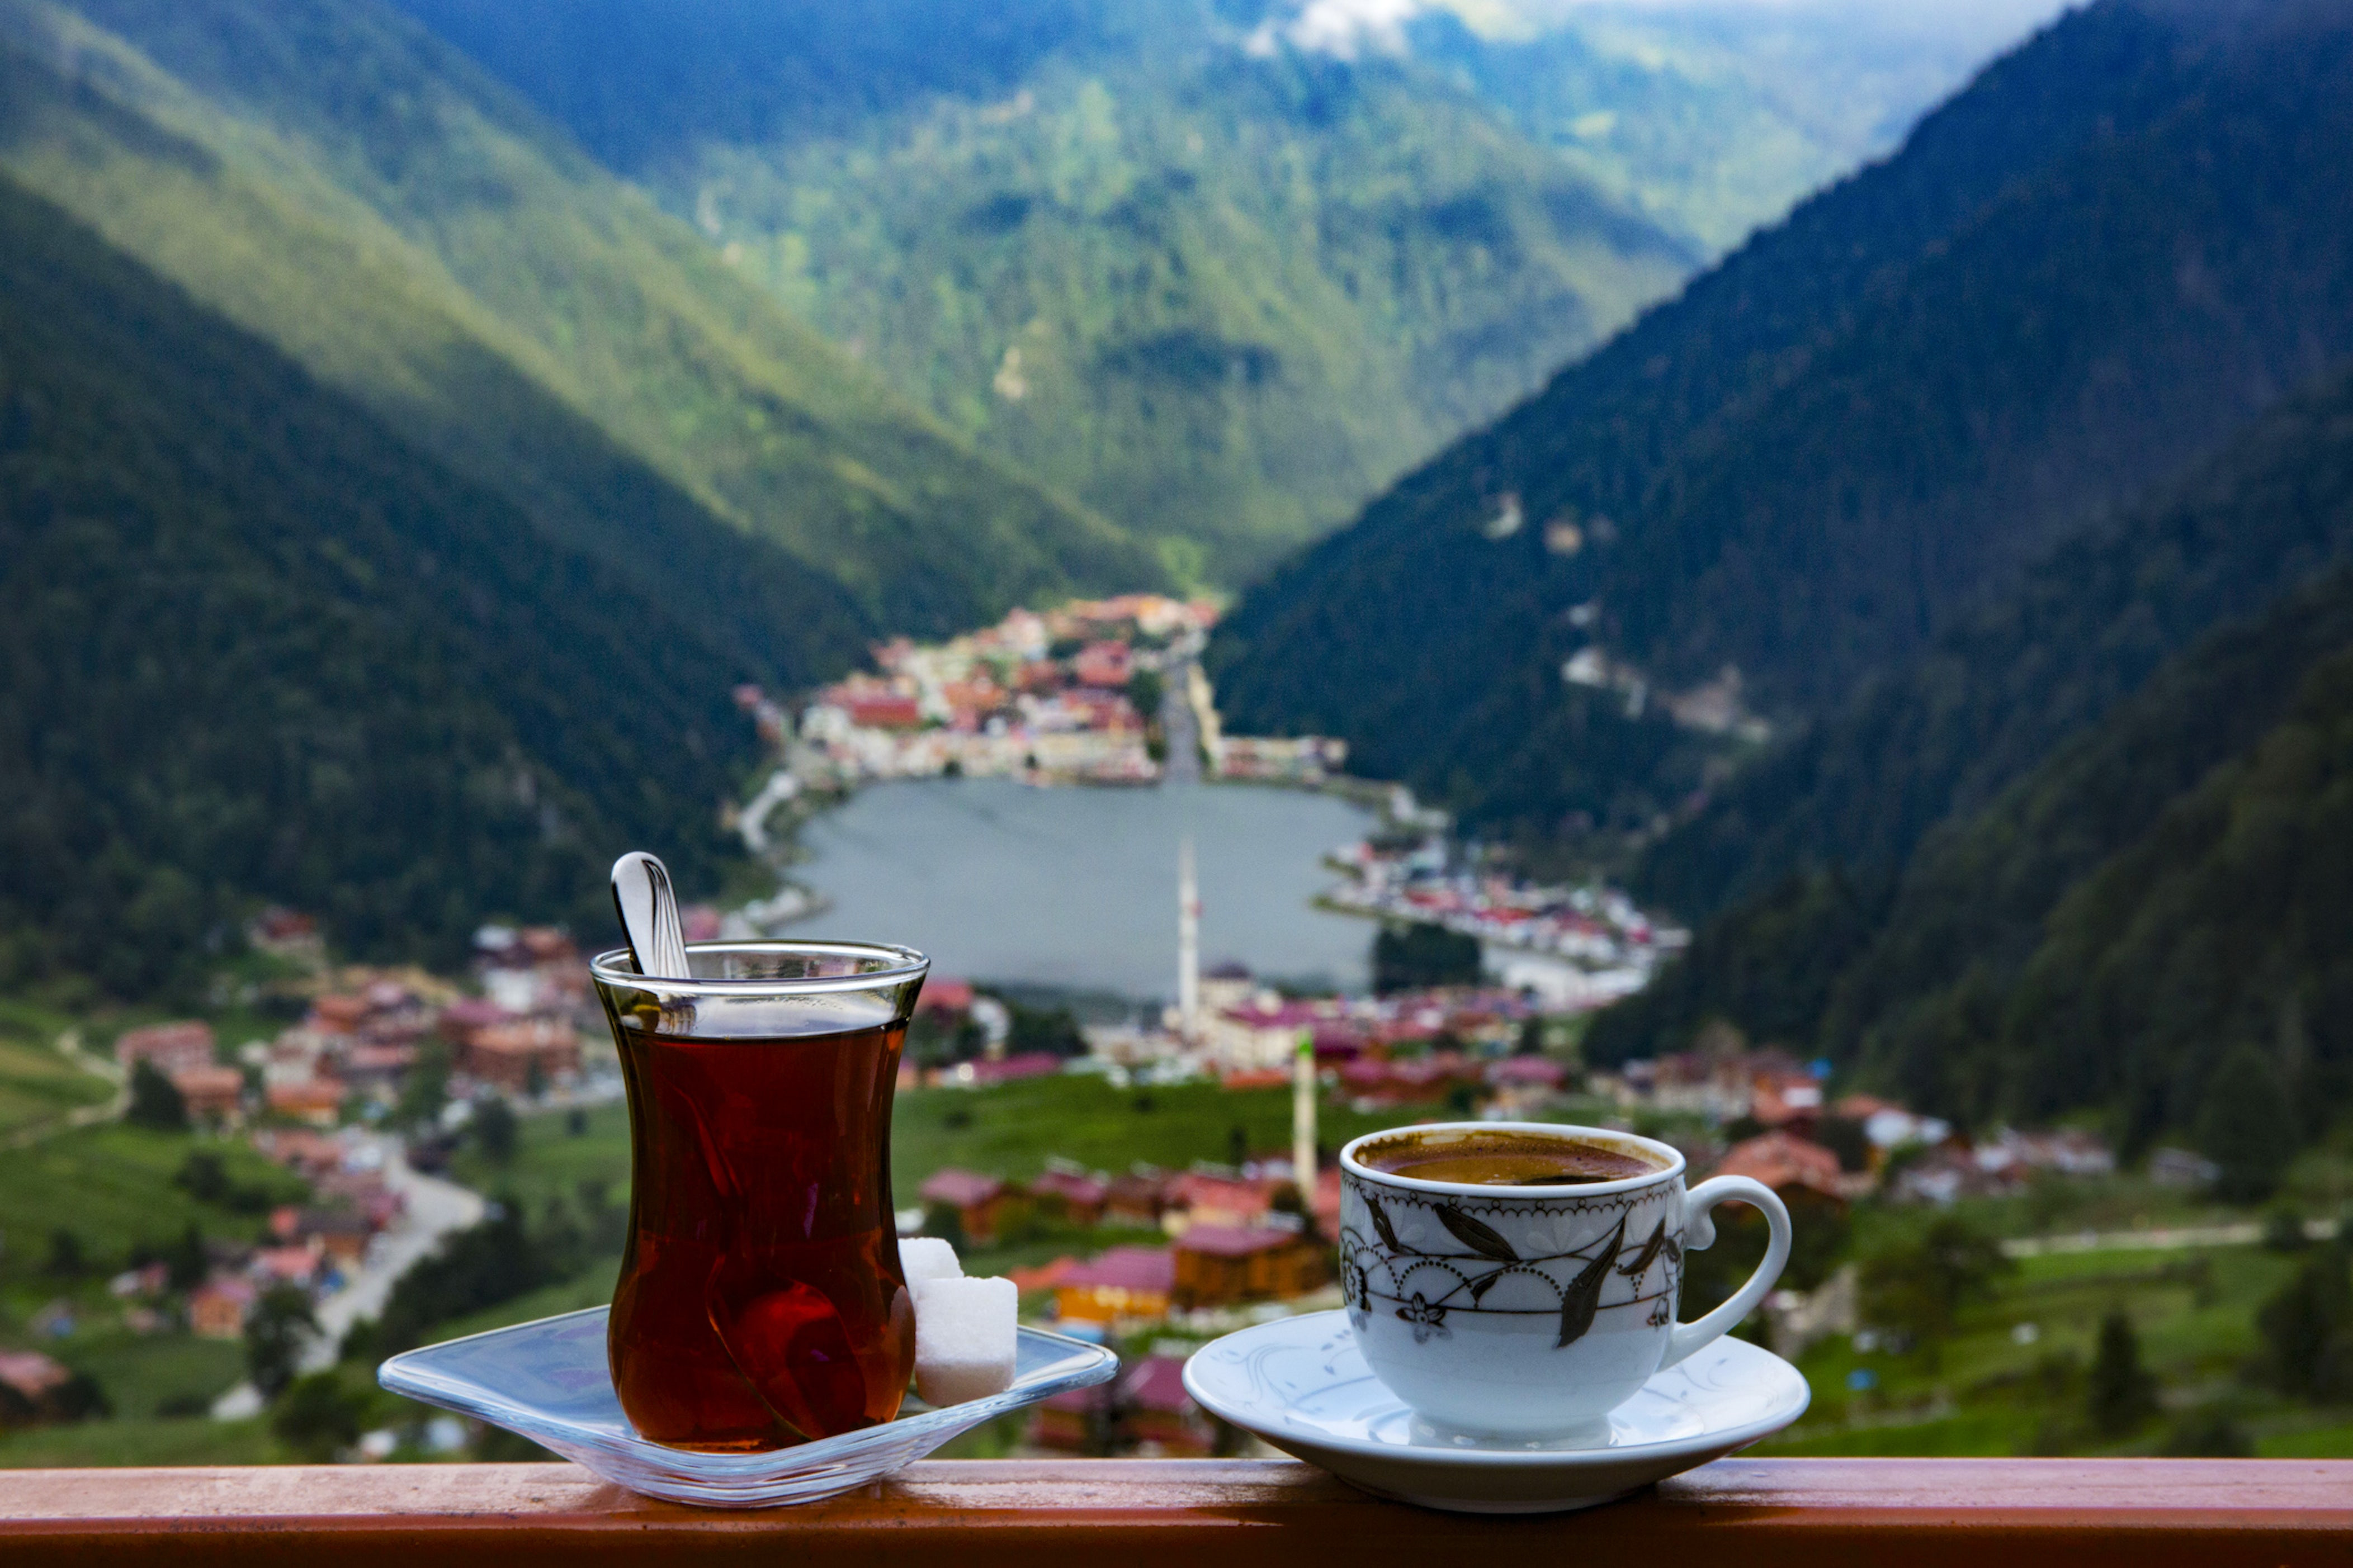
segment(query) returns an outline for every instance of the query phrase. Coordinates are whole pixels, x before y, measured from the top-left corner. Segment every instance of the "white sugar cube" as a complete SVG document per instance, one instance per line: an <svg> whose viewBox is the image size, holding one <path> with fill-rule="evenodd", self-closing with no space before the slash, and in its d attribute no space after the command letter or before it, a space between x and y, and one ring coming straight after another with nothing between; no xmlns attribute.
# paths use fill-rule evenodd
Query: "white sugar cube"
<svg viewBox="0 0 2353 1568"><path fill-rule="evenodd" d="M957 1278L910 1279L916 1317L916 1387L923 1401L936 1407L958 1404L1004 1391L1011 1384L1015 1373L1018 1289L1006 1278Z"/></svg>
<svg viewBox="0 0 2353 1568"><path fill-rule="evenodd" d="M919 1237L901 1238L898 1243L900 1259L904 1278L912 1287L918 1280L962 1278L963 1271L953 1246L944 1239Z"/></svg>

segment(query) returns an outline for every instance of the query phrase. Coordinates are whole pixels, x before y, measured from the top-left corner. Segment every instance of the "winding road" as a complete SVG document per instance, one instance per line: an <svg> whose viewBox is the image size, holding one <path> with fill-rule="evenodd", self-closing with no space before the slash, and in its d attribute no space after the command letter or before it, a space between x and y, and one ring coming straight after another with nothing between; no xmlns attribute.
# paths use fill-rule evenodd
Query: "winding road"
<svg viewBox="0 0 2353 1568"><path fill-rule="evenodd" d="M407 1165L403 1146L397 1138L378 1136L363 1141L381 1154L386 1184L406 1199L403 1216L375 1239L362 1266L337 1292L321 1301L314 1310L321 1332L306 1344L298 1368L305 1373L332 1366L342 1337L359 1321L380 1315L396 1281L448 1235L480 1223L488 1207L481 1194L441 1178L417 1172ZM264 1402L252 1384L243 1381L215 1402L210 1411L216 1419L239 1419L260 1413Z"/></svg>

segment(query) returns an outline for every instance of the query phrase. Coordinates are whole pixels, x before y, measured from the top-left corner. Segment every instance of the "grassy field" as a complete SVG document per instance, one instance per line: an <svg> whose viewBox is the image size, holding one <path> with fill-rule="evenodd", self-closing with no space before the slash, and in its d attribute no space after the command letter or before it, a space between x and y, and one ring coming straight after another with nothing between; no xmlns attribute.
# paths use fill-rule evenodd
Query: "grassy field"
<svg viewBox="0 0 2353 1568"><path fill-rule="evenodd" d="M49 1239L59 1229L71 1234L92 1275L121 1269L132 1246L175 1240L192 1222L209 1236L253 1239L262 1231L264 1215L197 1201L172 1181L193 1151L217 1152L233 1184L260 1189L269 1202L293 1202L306 1191L301 1182L237 1142L190 1133L162 1133L112 1123L68 1131L20 1149L0 1151L0 1332L6 1331L28 1298L103 1296L102 1280L58 1281L43 1272Z"/></svg>
<svg viewBox="0 0 2353 1568"><path fill-rule="evenodd" d="M69 1017L29 1000L0 1000L0 1145L62 1125L69 1113L83 1107L105 1103L115 1092L112 1081L89 1071L58 1048L58 1041L70 1026Z"/></svg>

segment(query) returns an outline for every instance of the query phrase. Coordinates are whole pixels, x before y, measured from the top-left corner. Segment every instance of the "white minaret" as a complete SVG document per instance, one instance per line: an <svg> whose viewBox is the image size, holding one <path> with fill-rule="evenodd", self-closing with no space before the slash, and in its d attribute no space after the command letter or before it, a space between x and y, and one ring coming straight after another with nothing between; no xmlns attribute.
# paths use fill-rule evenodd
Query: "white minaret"
<svg viewBox="0 0 2353 1568"><path fill-rule="evenodd" d="M1198 1044L1201 1037L1198 934L1200 908L1196 878L1194 842L1189 833L1180 842L1179 858L1178 1005L1180 1036L1188 1044Z"/></svg>

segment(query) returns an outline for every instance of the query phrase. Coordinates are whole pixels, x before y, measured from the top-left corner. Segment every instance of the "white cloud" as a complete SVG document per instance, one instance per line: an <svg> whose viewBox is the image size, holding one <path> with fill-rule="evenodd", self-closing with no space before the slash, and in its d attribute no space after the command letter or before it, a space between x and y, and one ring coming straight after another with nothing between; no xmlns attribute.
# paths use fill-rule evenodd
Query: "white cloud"
<svg viewBox="0 0 2353 1568"><path fill-rule="evenodd" d="M1299 0L1286 18L1265 20L1244 42L1248 52L1263 58L1284 47L1352 60L1366 54L1401 55L1408 51L1407 24L1425 12L1451 11L1478 33L1491 38L1529 37L1563 25L1577 12L1617 10L1660 16L1676 12L1761 13L1824 19L1841 17L1873 30L1894 34L1950 35L1992 49L2021 37L2081 0Z"/></svg>
<svg viewBox="0 0 2353 1568"><path fill-rule="evenodd" d="M1422 0L1306 0L1288 21L1266 20L1250 36L1244 46L1251 55L1271 55L1281 44L1344 59L1355 59L1364 53L1403 54L1407 51L1404 26L1426 7Z"/></svg>

